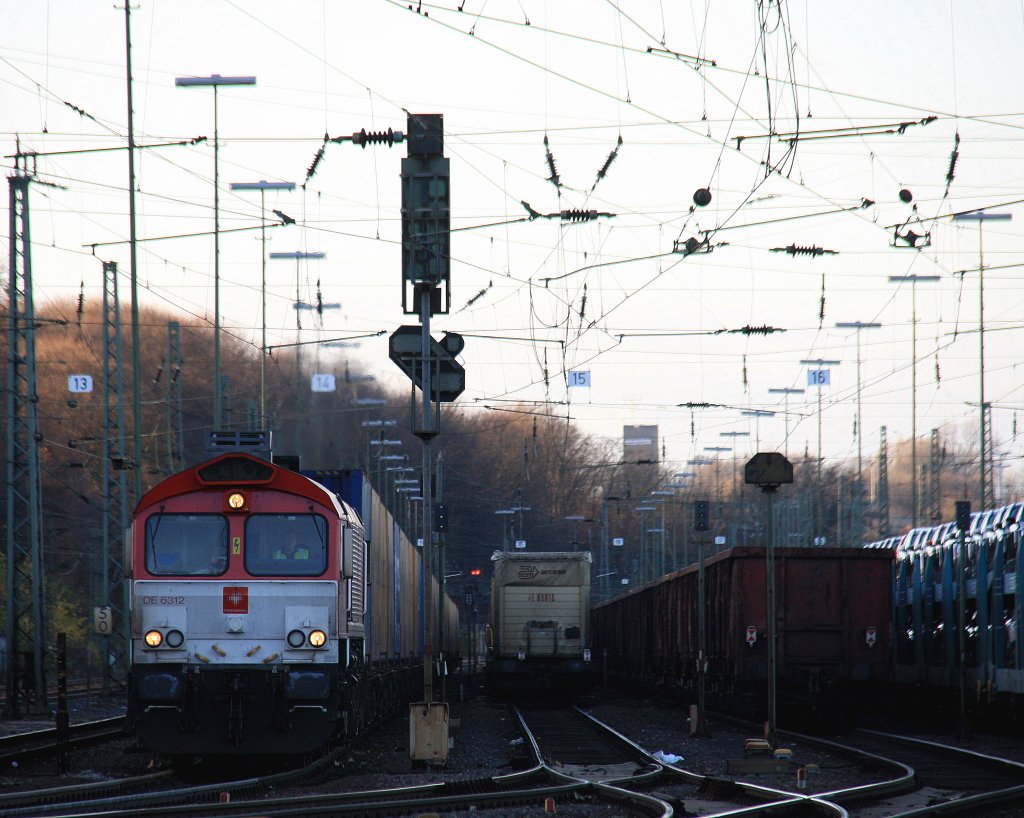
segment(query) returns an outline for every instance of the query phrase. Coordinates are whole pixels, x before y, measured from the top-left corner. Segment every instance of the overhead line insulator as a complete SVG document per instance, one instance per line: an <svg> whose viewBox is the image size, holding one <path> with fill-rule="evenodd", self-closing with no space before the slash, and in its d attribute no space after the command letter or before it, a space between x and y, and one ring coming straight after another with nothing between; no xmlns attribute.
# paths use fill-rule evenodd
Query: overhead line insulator
<svg viewBox="0 0 1024 818"><path fill-rule="evenodd" d="M960 138L958 130L955 134L954 147L951 153L949 166L946 177L946 195L948 195L951 183L955 178L955 171L959 156L959 150Z"/></svg>
<svg viewBox="0 0 1024 818"><path fill-rule="evenodd" d="M561 188L561 184L560 177L557 171L553 155L550 150L548 137L545 134L543 142L545 148L546 160L551 175L546 179L554 184L556 188Z"/></svg>
<svg viewBox="0 0 1024 818"><path fill-rule="evenodd" d="M761 325L755 326L747 325L738 330L739 333L747 335L767 335L779 332L785 332L786 330L782 328L778 328L768 325Z"/></svg>
<svg viewBox="0 0 1024 818"><path fill-rule="evenodd" d="M402 143L404 140L404 133L400 131L395 131L390 128L386 131L376 132L368 132L362 128L360 132L351 134L351 136L344 136L331 138L331 142L338 143L349 141L364 148L369 144L385 144L390 147L397 143Z"/></svg>
<svg viewBox="0 0 1024 818"><path fill-rule="evenodd" d="M793 256L802 255L808 255L814 257L822 255L836 255L839 251L830 250L815 246L800 246L792 244L785 247L781 247L771 248L770 252L785 252Z"/></svg>
<svg viewBox="0 0 1024 818"><path fill-rule="evenodd" d="M610 152L603 165L597 173L595 181L591 189L592 192L597 185L606 175L611 165L617 157L618 152L623 143L622 135L619 135L615 148Z"/></svg>
<svg viewBox="0 0 1024 818"><path fill-rule="evenodd" d="M597 219L599 215L612 215L610 214L602 214L595 210L568 209L560 211L559 215L561 220L575 222L591 221Z"/></svg>

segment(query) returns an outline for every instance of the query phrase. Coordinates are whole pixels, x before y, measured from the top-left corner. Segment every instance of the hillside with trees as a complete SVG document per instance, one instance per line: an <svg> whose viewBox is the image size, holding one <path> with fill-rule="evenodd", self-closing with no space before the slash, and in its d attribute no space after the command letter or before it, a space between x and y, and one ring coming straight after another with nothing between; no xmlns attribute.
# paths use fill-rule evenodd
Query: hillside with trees
<svg viewBox="0 0 1024 818"><path fill-rule="evenodd" d="M690 563L696 558L691 501L698 498L712 501L712 535L724 537L726 546L764 542L762 496L742 482L742 463L725 460L690 468L695 474L683 482L668 464L625 462L622 441L588 436L556 406L504 405L500 408L456 403L443 406L442 434L434 444L438 459L435 493L447 504L450 527L445 538L446 574L464 578L477 566L487 578L490 554L521 539L535 550L593 550L598 587L609 593ZM140 314L141 457L133 463L131 342L126 309L122 309L120 410L104 411L104 324L100 304L48 304L36 324L45 579L52 625L82 636L87 611L98 602L103 506L103 440L116 432L116 417L123 412L125 440L112 440L111 474L124 471L130 497L137 472L144 491L179 468L201 462L213 412L211 327L202 321L147 308ZM391 394L360 377L358 360L337 359L335 394L311 393L307 387L311 373L292 348L275 350L267 362L266 402L276 453L298 455L303 467L362 469L395 506L397 515L414 540L420 533L419 507L394 481L419 477L419 442L409 429L408 393ZM821 467L805 453L794 459L796 484L778 493L776 517L784 543L810 546L817 534L829 544L854 544L858 508L864 512L863 540L876 539L884 523L878 516L876 464L865 468L865 494L859 505L854 494L856 464L828 462ZM238 429L259 427L260 358L258 348L227 330L222 339L223 404L227 424ZM927 498L938 498L941 519L951 519L953 500L970 495L976 483L976 465L967 442L944 444L939 475L922 474L920 519L923 525L935 516ZM905 531L909 520L909 441L889 445L890 533ZM400 440L409 459L397 468L380 458L384 440ZM68 393L68 376L85 373L95 379L92 393ZM369 409L355 399L376 396L382 403ZM921 440L917 459L926 463L927 443ZM180 355L168 347L176 333ZM123 444L126 458L115 456Z"/></svg>

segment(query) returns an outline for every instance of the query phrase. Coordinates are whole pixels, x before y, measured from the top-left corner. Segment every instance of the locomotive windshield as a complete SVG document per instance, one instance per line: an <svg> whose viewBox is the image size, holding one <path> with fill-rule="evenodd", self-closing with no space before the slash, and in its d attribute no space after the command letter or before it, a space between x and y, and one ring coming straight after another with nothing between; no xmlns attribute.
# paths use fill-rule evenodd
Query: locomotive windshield
<svg viewBox="0 0 1024 818"><path fill-rule="evenodd" d="M258 575L319 576L327 569L327 522L323 516L314 514L255 514L246 521L245 538L245 563L248 573Z"/></svg>
<svg viewBox="0 0 1024 818"><path fill-rule="evenodd" d="M227 567L229 529L227 520L223 515L207 514L203 515L159 512L149 517L146 523L146 568L153 575L221 575Z"/></svg>

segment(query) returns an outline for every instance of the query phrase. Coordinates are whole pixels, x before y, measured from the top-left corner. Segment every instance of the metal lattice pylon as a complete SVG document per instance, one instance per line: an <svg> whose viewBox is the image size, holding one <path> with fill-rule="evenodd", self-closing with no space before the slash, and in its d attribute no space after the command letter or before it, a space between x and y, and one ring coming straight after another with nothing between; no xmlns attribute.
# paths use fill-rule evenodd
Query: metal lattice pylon
<svg viewBox="0 0 1024 818"><path fill-rule="evenodd" d="M850 532L849 537L851 545L858 546L864 542L864 521L865 509L863 482L859 474L854 480L853 484L851 501Z"/></svg>
<svg viewBox="0 0 1024 818"><path fill-rule="evenodd" d="M45 634L43 617L42 526L39 448L40 439L35 350L35 322L32 292L29 216L29 184L33 175L22 166L9 178L10 220L8 355L6 394L6 569L6 635L7 660L5 717L14 718L27 714L39 715L48 713L44 655Z"/></svg>
<svg viewBox="0 0 1024 818"><path fill-rule="evenodd" d="M233 406L233 398L231 390L231 381L229 375L221 375L221 383L222 405L221 413L222 423L221 428L230 429L234 429Z"/></svg>
<svg viewBox="0 0 1024 818"><path fill-rule="evenodd" d="M929 491L930 519L933 525L937 525L942 522L942 509L941 476L942 462L939 429L932 429L930 442Z"/></svg>
<svg viewBox="0 0 1024 818"><path fill-rule="evenodd" d="M983 482L984 494L981 498L981 510L993 509L996 505L994 481L994 449L992 435L991 404L986 402L982 408L983 453L981 467L984 471L984 477Z"/></svg>
<svg viewBox="0 0 1024 818"><path fill-rule="evenodd" d="M125 690L127 681L130 632L127 619L129 609L123 564L124 538L128 523L128 492L126 468L133 465L126 456L126 428L123 397L122 346L117 277L118 271L116 262L103 262L103 412L104 424L102 474L103 488L102 557L101 577L102 603L110 608L111 615L105 618L110 630L104 635L104 663L103 692L108 695L115 690Z"/></svg>
<svg viewBox="0 0 1024 818"><path fill-rule="evenodd" d="M247 403L246 422L246 428L250 430L262 430L260 418L259 402L251 400Z"/></svg>
<svg viewBox="0 0 1024 818"><path fill-rule="evenodd" d="M878 535L880 539L888 538L890 531L890 510L888 473L886 427L882 426L880 430L880 443L878 459L878 489L877 493L879 526Z"/></svg>
<svg viewBox="0 0 1024 818"><path fill-rule="evenodd" d="M176 473L183 469L184 457L183 407L182 366L182 359L180 339L180 324L176 321L169 321L168 326L168 348L167 357L169 370L167 381L167 432L169 461L168 465L170 473Z"/></svg>

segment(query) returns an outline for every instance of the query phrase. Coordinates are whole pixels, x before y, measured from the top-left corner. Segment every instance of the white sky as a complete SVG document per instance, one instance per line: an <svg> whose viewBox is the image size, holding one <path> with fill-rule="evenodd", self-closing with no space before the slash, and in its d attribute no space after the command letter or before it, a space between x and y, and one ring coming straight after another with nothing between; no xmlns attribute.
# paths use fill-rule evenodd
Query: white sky
<svg viewBox="0 0 1024 818"><path fill-rule="evenodd" d="M213 134L212 91L174 87L175 76L256 75L257 87L220 90L221 229L258 225L259 194L228 192L230 181L303 180L323 135L405 128L405 111L443 114L453 182L452 237L452 314L436 317L432 327L466 334L467 406L500 406L510 400L557 402L590 433L618 438L623 424L658 424L671 461L685 461L709 446L732 445L722 432L751 432L737 441L737 454L783 446L783 401L767 389L806 385L801 359L840 359L822 396L824 450L827 457L855 458L856 334L833 326L838 321L878 321L884 327L862 332L863 451L873 457L883 423L891 441L909 437L911 425L911 290L888 283L888 275L940 275L942 282L917 285L917 430L976 440L978 388L978 224L952 224L947 214L985 207L1015 218L984 227L986 400L992 401L997 450L1015 464L1022 451L1013 420L1021 405L1020 236L1024 228L1024 157L1020 142L1024 117L1024 11L1018 2L791 2L683 2L471 0L422 5L422 13L388 0L294 3L144 0L132 16L137 141L143 145ZM417 320L401 313L399 168L406 149L331 144L305 191L267 195L267 205L297 218L299 225L269 231L268 251L321 250L328 258L299 269L302 297L342 303L315 329L305 315L303 340L375 333ZM106 0L7 3L0 28L0 134L6 155L21 147L41 152L125 145L124 16ZM82 245L127 238L127 156L119 152L39 158L40 177L68 188L32 187L36 303L101 293L101 265ZM140 238L213 230L213 139L205 145L144 150L137 161ZM144 301L213 319L213 240L206 237L145 243L138 254ZM258 346L260 336L258 231L221 237L223 327ZM295 264L268 262L268 343L294 339ZM790 398L790 454L817 448L817 392ZM386 356L386 335L353 351L362 369L399 386L404 379ZM523 222L522 200L541 213L582 207L616 214L593 223ZM924 249L892 248L894 227L917 215L926 221L907 227L932 238ZM795 150L765 134L855 127L842 138L798 140ZM708 236L713 253L673 254L673 243ZM839 251L814 258L770 251L793 244ZM897 133L865 135L864 128L938 118ZM768 337L712 332L760 325L787 329ZM565 188L546 181L545 133ZM592 388L565 388L569 369L590 370ZM319 369L342 371L340 352L321 350ZM713 193L711 205L691 213L692 194L703 186ZM129 270L126 245L96 251ZM696 412L694 437L687 400L735 407ZM604 180L593 182L620 135L623 143ZM961 137L954 179L945 192L956 132ZM779 411L756 425L739 408ZM897 197L901 187L912 191L917 211ZM660 49L716 61L697 65ZM818 327L823 275L826 314Z"/></svg>

